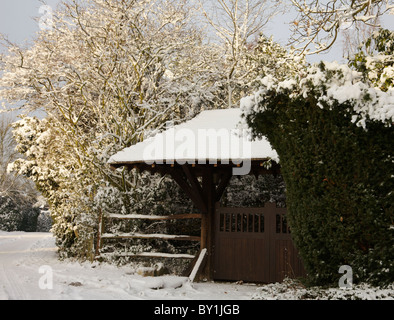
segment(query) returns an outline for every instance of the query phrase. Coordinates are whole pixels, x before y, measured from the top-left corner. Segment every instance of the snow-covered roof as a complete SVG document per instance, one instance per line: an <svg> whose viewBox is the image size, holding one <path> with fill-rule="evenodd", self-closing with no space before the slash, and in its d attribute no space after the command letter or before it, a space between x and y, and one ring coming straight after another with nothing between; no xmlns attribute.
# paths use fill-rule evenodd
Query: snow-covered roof
<svg viewBox="0 0 394 320"><path fill-rule="evenodd" d="M250 132L242 117L240 108L232 108L230 109L224 109L203 111L194 118L176 126L167 126L167 129L151 138L145 140L121 151L112 156L108 162L112 165L119 165L146 162L148 164L177 163L181 164L188 163L213 163L231 161L235 163L247 160L264 160L271 159L278 162L278 157L276 151L272 149L270 144L266 138L252 141Z"/></svg>

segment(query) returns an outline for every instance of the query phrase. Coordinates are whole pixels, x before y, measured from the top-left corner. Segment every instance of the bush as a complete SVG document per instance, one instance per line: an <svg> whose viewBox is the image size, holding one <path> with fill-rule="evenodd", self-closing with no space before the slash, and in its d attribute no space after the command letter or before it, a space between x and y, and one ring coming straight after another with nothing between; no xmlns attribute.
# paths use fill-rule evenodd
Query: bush
<svg viewBox="0 0 394 320"><path fill-rule="evenodd" d="M268 202L275 202L278 207L286 207L285 184L281 175L263 174L265 175L260 175L256 178L254 175L236 176L232 177L229 184L224 192L221 201L221 206L232 207L263 207Z"/></svg>
<svg viewBox="0 0 394 320"><path fill-rule="evenodd" d="M50 232L52 225L52 217L51 219L50 211L47 209L40 209L40 213L37 219L37 232Z"/></svg>
<svg viewBox="0 0 394 320"><path fill-rule="evenodd" d="M252 100L244 101L244 108L249 124L257 135L265 135L279 154L282 174L286 183L288 216L295 243L303 259L310 283L320 285L337 284L341 275L337 272L341 265L351 265L355 282L369 282L373 284L388 284L394 282L394 214L394 164L392 152L392 142L394 138L391 115L386 103L393 93L383 92L360 80L361 75L344 66L322 63L313 66L297 79L268 84L256 96L257 105L245 107L245 103Z"/></svg>
<svg viewBox="0 0 394 320"><path fill-rule="evenodd" d="M0 230L11 232L12 231L16 231L35 232L37 228L37 220L39 213L38 209L28 205L19 205L13 200L9 197L0 196Z"/></svg>

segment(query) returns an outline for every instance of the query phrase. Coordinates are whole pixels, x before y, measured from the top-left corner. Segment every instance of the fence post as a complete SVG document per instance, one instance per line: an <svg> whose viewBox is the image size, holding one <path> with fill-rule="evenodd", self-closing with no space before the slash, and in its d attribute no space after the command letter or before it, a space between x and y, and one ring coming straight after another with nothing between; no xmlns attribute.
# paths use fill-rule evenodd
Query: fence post
<svg viewBox="0 0 394 320"><path fill-rule="evenodd" d="M99 219L97 236L97 240L95 254L96 257L100 255L100 250L102 247L102 236L104 229L104 224L102 211L103 210L99 209Z"/></svg>

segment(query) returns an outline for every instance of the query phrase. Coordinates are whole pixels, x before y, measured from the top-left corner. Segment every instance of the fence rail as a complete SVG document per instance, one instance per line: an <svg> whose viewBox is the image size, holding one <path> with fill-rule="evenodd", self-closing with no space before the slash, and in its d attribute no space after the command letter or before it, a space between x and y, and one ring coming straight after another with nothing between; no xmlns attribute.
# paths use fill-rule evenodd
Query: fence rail
<svg viewBox="0 0 394 320"><path fill-rule="evenodd" d="M141 219L142 220L168 220L187 219L191 219L196 218L201 219L202 215L200 214L177 214L166 216L150 215L130 214L126 215L118 214L112 214L107 216L106 217L106 218L110 218L124 220L133 220L133 219L137 220Z"/></svg>
<svg viewBox="0 0 394 320"><path fill-rule="evenodd" d="M101 256L115 255L117 256L140 257L163 258L195 259L195 255L183 254L173 254L158 252L151 252L129 253L125 252L121 253L99 253L103 246L103 241L106 239L153 239L185 241L196 241L201 242L201 236L181 235L159 234L129 233L105 233L105 219L130 220L146 220L159 221L168 220L191 219L201 219L203 215L194 213L186 214L177 214L164 216L131 214L126 215L118 214L111 214L105 217L100 211L99 222L99 228L97 238L96 257Z"/></svg>
<svg viewBox="0 0 394 320"><path fill-rule="evenodd" d="M202 239L198 236L180 235L156 234L152 234L130 233L122 233L114 234L106 233L101 235L102 240L103 239L151 239L172 240L193 241L199 241Z"/></svg>

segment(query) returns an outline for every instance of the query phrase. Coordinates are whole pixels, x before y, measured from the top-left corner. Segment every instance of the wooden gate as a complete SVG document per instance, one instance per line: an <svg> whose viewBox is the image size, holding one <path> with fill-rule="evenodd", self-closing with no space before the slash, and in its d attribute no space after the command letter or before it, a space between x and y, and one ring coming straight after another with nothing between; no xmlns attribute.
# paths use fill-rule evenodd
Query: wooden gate
<svg viewBox="0 0 394 320"><path fill-rule="evenodd" d="M289 228L286 222L286 208L277 208L275 203L266 203L264 208L243 208L221 207L216 208L215 227L214 270L214 280L238 280L267 283L280 282L286 277L299 277L305 274L302 263L293 244Z"/></svg>

